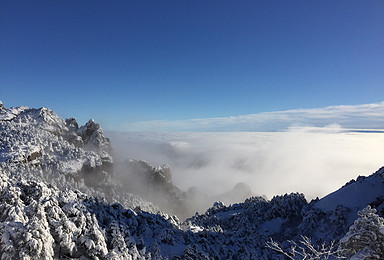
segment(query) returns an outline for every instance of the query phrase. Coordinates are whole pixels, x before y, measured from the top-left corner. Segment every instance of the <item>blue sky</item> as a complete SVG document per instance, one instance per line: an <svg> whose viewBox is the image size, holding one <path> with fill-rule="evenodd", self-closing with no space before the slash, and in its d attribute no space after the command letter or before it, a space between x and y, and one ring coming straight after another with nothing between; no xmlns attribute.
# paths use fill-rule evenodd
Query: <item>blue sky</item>
<svg viewBox="0 0 384 260"><path fill-rule="evenodd" d="M63 117L77 117L81 124L91 117L101 123L105 129L123 131L125 127L136 130L148 130L146 122L152 122L151 130L156 130L155 122L185 122L192 119L225 118L276 111L322 108L338 105L382 104L384 92L384 0L365 1L344 0L336 1L226 1L132 1L128 0L106 1L31 1L3 0L0 9L0 100L7 106L49 107ZM165 126L163 130L176 130ZM184 127L183 131L195 128Z"/></svg>

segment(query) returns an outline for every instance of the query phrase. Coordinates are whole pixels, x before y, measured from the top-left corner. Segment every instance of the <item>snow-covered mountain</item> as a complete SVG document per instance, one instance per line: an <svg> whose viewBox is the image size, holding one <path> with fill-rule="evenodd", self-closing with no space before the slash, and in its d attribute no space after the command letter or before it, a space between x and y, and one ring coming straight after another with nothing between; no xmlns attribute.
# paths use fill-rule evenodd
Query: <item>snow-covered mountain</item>
<svg viewBox="0 0 384 260"><path fill-rule="evenodd" d="M188 204L190 193L182 191L173 184L171 170L168 166L154 167L142 161L130 160L117 165L113 160L113 149L98 124L91 120L80 128L74 118L63 120L48 108L35 109L24 107L6 109L0 101L0 259L245 259L284 259L284 255L268 248L267 243L272 239L285 249L289 248L288 240L299 241L302 236L310 237L315 245L342 240L340 253L348 257L384 257L383 247L384 223L379 216L384 214L384 168L367 177L360 177L324 198L307 202L303 194L293 193L274 197L270 200L260 197L251 197L243 202L226 206L221 202L217 202L203 214L196 214L182 222L174 214L182 215L189 211ZM119 175L120 170L128 174L123 178ZM364 229L375 235L365 236Z"/></svg>
<svg viewBox="0 0 384 260"><path fill-rule="evenodd" d="M116 198L127 207L134 207L139 206L150 211L157 211L156 207L137 196L131 194L120 196L119 187L115 182L110 143L109 139L105 138L99 125L92 120L80 128L74 118L64 120L47 108L33 109L26 107L11 108L5 109L3 105L0 111L0 168L5 172L22 175L23 178L31 178L39 181L43 180L55 185L61 189L74 188L91 195L105 197L110 202L114 202Z"/></svg>

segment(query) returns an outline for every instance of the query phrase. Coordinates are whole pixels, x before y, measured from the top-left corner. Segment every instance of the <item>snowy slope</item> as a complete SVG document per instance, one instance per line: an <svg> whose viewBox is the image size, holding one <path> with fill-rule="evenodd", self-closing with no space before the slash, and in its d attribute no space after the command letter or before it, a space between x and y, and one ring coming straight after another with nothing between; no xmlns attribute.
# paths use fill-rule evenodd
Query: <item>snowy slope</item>
<svg viewBox="0 0 384 260"><path fill-rule="evenodd" d="M380 210L384 208L384 169L383 167L369 177L359 176L356 181L352 180L343 187L318 201L314 206L324 211L330 211L334 210L341 205L348 209L348 224L351 225L356 218L357 212L369 205L371 205Z"/></svg>

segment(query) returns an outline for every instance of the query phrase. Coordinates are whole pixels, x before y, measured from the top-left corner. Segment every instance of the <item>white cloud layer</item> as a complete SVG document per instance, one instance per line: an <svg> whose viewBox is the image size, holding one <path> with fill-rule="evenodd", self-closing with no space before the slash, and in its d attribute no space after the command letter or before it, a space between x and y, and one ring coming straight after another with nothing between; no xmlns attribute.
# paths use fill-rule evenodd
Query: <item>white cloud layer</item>
<svg viewBox="0 0 384 260"><path fill-rule="evenodd" d="M124 131L152 131L156 132L161 131L175 132L180 131L272 131L280 131L286 129L291 126L309 126L322 127L333 124L337 124L344 128L355 129L380 129L384 128L384 102L379 103L351 106L331 106L323 108L313 109L301 109L271 112L267 112L256 114L216 118L194 119L171 121L163 120L136 122L123 126Z"/></svg>
<svg viewBox="0 0 384 260"><path fill-rule="evenodd" d="M384 105L380 103L351 106L333 106L316 109L301 109L222 118L214 118L171 121L149 121L130 124L124 130L141 132L110 132L106 134L112 138L116 156L121 160L131 158L142 159L155 166L166 163L171 166L174 182L186 191L193 186L210 195L220 194L230 190L238 183L242 182L248 184L256 195L265 195L270 198L275 195L293 192L302 192L310 199L324 196L340 187L351 179L361 175L369 175L384 165L384 129ZM360 128L369 131L355 131Z"/></svg>
<svg viewBox="0 0 384 260"><path fill-rule="evenodd" d="M204 192L212 195L222 193L232 189L237 183L243 182L249 185L255 194L270 197L274 195L295 192L303 192L308 198L321 197L339 188L348 181L360 175L368 175L384 165L384 133L364 133L343 131L337 127L333 126L325 128L294 128L286 132L244 132L174 133L107 133L112 139L116 154L120 159L133 158L142 159L154 165L169 164L172 169L174 182L184 190L195 186ZM321 113L317 111L311 112L320 118L331 111L342 110L339 114L355 112L356 107L337 107L324 109ZM372 109L366 108L372 114ZM362 110L361 106L358 111Z"/></svg>

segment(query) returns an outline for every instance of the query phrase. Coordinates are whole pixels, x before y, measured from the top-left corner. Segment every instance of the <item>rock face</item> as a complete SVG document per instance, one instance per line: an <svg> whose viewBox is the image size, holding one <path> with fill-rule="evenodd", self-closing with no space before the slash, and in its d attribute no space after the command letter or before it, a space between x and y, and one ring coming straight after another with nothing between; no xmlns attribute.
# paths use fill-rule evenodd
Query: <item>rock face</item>
<svg viewBox="0 0 384 260"><path fill-rule="evenodd" d="M102 130L99 124L95 123L93 119L90 119L85 125L81 127L76 130L76 134L81 137L82 141L83 141L84 145L90 149L97 150L102 150L110 152L111 151L110 140L109 138L104 137Z"/></svg>
<svg viewBox="0 0 384 260"><path fill-rule="evenodd" d="M70 118L65 120L66 126L68 128L68 132L66 134L65 139L69 142L80 148L84 147L84 143L82 137L77 134L77 131L79 127L77 122L75 118Z"/></svg>
<svg viewBox="0 0 384 260"><path fill-rule="evenodd" d="M284 259L284 257L266 247L266 242L272 238L286 248L288 240L298 241L302 235L310 237L315 245L342 240L340 246L348 252L348 256L381 257L381 247L375 246L383 243L365 231L366 227L382 236L383 219L378 216L384 214L384 167L368 177L359 177L328 196L308 203L303 194L295 193L276 196L270 200L260 197L250 197L243 202L227 206L222 202L217 202L203 214L196 214L181 223L177 217L159 212L157 207L138 196L127 192L134 192L179 215L186 214L185 193L173 184L169 166L154 167L142 161L130 160L121 165L114 165L111 155L111 147L108 138L104 137L100 126L92 120L80 128L74 118L63 120L47 108L34 109L23 107L5 109L0 105L0 259ZM227 196L243 196L250 192L246 184L239 184ZM115 167L122 168L129 175L121 179L114 174ZM370 250L366 250L362 243L366 243L366 238L371 239ZM363 238L363 242L355 242L354 237ZM361 217L353 224L358 211ZM368 223L367 219L375 220Z"/></svg>
<svg viewBox="0 0 384 260"><path fill-rule="evenodd" d="M170 168L167 164L159 167L154 167L143 161L131 159L124 162L122 169L129 177L122 179L123 186L128 190L148 200L153 202L162 209L179 216L184 219L189 216L190 216L191 212L187 204L186 198L187 194L179 189L179 188L172 183L172 176Z"/></svg>

